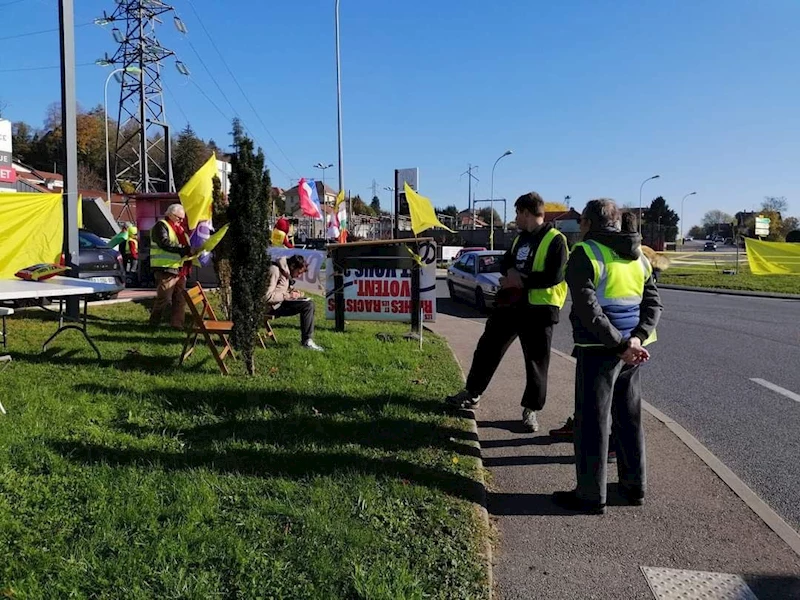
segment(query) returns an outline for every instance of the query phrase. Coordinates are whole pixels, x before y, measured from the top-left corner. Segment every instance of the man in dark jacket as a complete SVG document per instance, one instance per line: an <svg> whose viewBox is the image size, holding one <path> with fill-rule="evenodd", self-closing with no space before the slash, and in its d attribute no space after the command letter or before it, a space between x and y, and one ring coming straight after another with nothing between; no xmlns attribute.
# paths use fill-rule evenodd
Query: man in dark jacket
<svg viewBox="0 0 800 600"><path fill-rule="evenodd" d="M539 194L532 192L519 197L515 203L517 228L521 231L503 258L503 276L496 302L496 308L487 321L485 330L478 343L464 390L446 400L449 405L464 408L476 408L482 393L486 390L504 354L514 340L519 337L526 363L526 386L521 403L523 407L523 424L530 431L537 431L539 427L536 413L543 408L546 400L548 371L553 326L558 323L560 310L564 303L567 291L564 281L564 270L568 255L566 239L559 231L544 223L544 202Z"/></svg>
<svg viewBox="0 0 800 600"><path fill-rule="evenodd" d="M182 204L171 204L166 212L165 218L158 221L151 230L150 263L157 285L157 295L151 311L150 324L155 327L160 323L163 310L167 305L171 305L171 327L178 329L183 328L185 315L185 300L183 294L186 284L186 278L191 269L191 261L184 260L192 254L188 233L185 228L185 212Z"/></svg>
<svg viewBox="0 0 800 600"><path fill-rule="evenodd" d="M641 418L641 391L639 366L650 358L646 345L655 340L655 329L662 311L658 291L652 277L652 267L641 251L641 238L638 233L620 231L620 211L611 199L590 200L582 214L581 227L584 241L574 246L566 271L566 278L572 297L571 314L577 362L575 392L575 447L577 486L573 491L555 493L555 502L566 509L599 515L605 511L606 495L607 458L612 421L616 445L621 496L631 505L643 504L646 480L644 436Z"/></svg>

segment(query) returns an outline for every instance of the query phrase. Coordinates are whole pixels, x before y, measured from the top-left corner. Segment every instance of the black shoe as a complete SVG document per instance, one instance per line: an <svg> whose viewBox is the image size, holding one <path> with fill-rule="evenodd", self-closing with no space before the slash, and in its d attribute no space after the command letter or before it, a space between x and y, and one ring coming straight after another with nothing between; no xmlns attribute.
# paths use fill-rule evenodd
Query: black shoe
<svg viewBox="0 0 800 600"><path fill-rule="evenodd" d="M601 503L582 499L578 497L575 490L563 491L555 492L553 496L554 503L560 507L570 511L592 515L601 515L605 514L606 505Z"/></svg>
<svg viewBox="0 0 800 600"><path fill-rule="evenodd" d="M628 504L632 506L640 506L644 505L644 492L641 490L631 490L621 487L619 489L619 493L622 499Z"/></svg>
<svg viewBox="0 0 800 600"><path fill-rule="evenodd" d="M475 396L467 390L462 390L462 391L445 399L445 402L452 407L466 409L476 409L479 405L480 395Z"/></svg>
<svg viewBox="0 0 800 600"><path fill-rule="evenodd" d="M553 438L559 441L569 442L573 440L574 432L574 418L570 416L563 426L559 428L550 430L549 435Z"/></svg>

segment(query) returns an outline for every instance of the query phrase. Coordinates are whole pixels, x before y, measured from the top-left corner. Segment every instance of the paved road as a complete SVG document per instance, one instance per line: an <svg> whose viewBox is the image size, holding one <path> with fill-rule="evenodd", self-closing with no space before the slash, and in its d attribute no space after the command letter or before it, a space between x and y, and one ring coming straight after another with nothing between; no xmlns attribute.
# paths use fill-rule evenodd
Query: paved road
<svg viewBox="0 0 800 600"><path fill-rule="evenodd" d="M740 477L763 499L796 529L800 531L800 301L739 297L668 290L662 290L665 312L659 331L659 342L652 347L654 359L643 370L645 395L652 404L684 426ZM442 281L438 285L440 311L482 321L483 316L463 304L452 304ZM566 316L569 309L567 305L560 325L554 331L554 348L566 352L571 351L571 332Z"/></svg>

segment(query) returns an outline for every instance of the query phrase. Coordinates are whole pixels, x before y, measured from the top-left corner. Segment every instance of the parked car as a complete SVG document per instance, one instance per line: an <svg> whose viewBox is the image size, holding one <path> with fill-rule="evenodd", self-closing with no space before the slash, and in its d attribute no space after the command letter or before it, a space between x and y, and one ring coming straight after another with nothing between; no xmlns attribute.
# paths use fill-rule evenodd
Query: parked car
<svg viewBox="0 0 800 600"><path fill-rule="evenodd" d="M121 254L115 249L108 246L106 241L86 230L79 230L79 279L114 285L115 287L113 291L97 295L96 299L105 299L114 297L125 288L125 275Z"/></svg>
<svg viewBox="0 0 800 600"><path fill-rule="evenodd" d="M717 250L717 246L716 242L712 241L707 241L704 245L703 251L715 251Z"/></svg>
<svg viewBox="0 0 800 600"><path fill-rule="evenodd" d="M482 251L466 251L448 268L447 279L448 289L451 299L456 300L462 298L472 302L479 310L483 311L494 304L500 286L501 266L504 251Z"/></svg>

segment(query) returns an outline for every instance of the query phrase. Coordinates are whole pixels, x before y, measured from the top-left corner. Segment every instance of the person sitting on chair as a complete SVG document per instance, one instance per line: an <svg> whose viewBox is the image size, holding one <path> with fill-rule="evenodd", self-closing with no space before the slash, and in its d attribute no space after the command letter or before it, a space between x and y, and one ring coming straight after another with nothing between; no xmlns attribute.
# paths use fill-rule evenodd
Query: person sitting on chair
<svg viewBox="0 0 800 600"><path fill-rule="evenodd" d="M323 349L313 341L315 306L313 301L305 297L301 291L294 289L295 279L307 271L307 267L304 257L300 255L293 255L288 258L282 257L272 263L269 272L269 282L265 297L268 315L275 317L291 316L299 314L301 323L301 343L305 348L317 351L323 351Z"/></svg>

